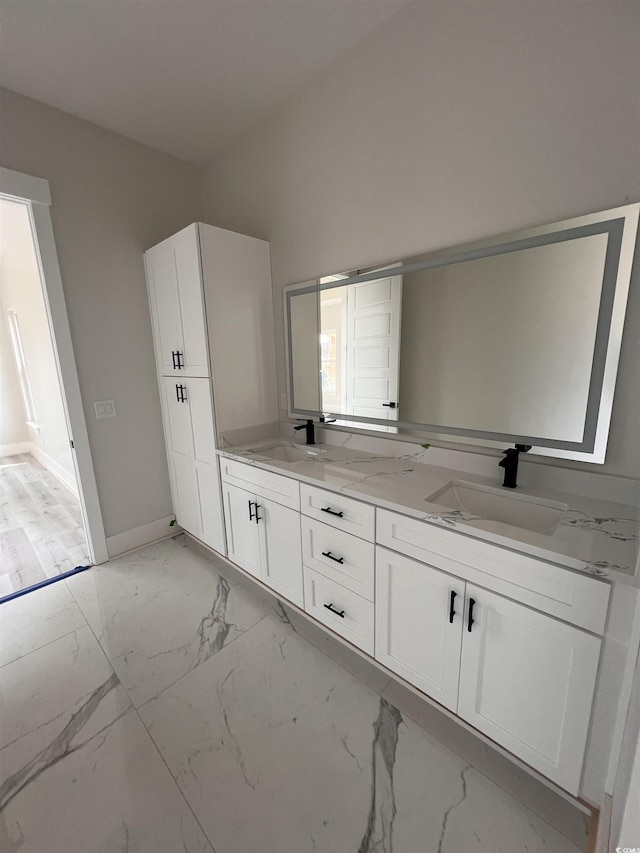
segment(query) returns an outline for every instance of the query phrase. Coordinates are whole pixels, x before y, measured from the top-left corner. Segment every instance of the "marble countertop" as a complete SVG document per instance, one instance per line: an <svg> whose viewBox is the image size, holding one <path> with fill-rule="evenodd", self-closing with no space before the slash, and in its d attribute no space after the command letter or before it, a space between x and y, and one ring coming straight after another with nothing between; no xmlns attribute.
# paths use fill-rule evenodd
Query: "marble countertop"
<svg viewBox="0 0 640 853"><path fill-rule="evenodd" d="M296 448L298 452L307 450L304 445L272 438L249 445L229 447L218 451L221 455L238 459L263 468L407 515L574 569L612 580L622 579L633 582L640 541L640 512L633 506L565 492L519 487L517 494L559 502L568 506L554 533L547 535L478 516L432 502L428 499L454 479L491 487L500 487L500 480L465 471L431 465L418 460L420 453L400 456L384 456L340 446L320 445L309 449L317 454L295 461L276 460L264 454L275 447Z"/></svg>

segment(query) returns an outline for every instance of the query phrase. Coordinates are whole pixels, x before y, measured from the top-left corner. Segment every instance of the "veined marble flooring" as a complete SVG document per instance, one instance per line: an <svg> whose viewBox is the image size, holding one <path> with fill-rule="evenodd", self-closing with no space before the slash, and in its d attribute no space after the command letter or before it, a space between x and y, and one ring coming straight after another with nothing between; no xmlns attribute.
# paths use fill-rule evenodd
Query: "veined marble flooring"
<svg viewBox="0 0 640 853"><path fill-rule="evenodd" d="M81 565L90 563L78 499L52 474L31 455L25 454L0 458L0 597Z"/></svg>
<svg viewBox="0 0 640 853"><path fill-rule="evenodd" d="M262 591L223 561L206 559L181 536L132 554L0 606L0 850L16 853L376 853L577 853L586 847L586 818L579 810L452 723L440 724L424 703L294 611Z"/></svg>

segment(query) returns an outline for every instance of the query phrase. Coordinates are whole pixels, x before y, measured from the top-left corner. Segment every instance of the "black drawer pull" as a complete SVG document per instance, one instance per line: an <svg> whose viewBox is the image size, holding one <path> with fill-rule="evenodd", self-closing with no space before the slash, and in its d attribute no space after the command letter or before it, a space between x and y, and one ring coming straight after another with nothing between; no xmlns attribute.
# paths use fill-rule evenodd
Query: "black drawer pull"
<svg viewBox="0 0 640 853"><path fill-rule="evenodd" d="M172 363L173 369L177 369L177 365L176 361L177 351L173 351L171 352L172 358Z"/></svg>
<svg viewBox="0 0 640 853"><path fill-rule="evenodd" d="M327 604L324 604L324 608L328 609L329 610L336 615L342 618L345 618L345 611L339 611L336 609L334 607L331 603Z"/></svg>
<svg viewBox="0 0 640 853"><path fill-rule="evenodd" d="M324 508L321 508L321 511L332 515L338 517L342 518L343 516L343 512L341 511L337 512L328 507Z"/></svg>
<svg viewBox="0 0 640 853"><path fill-rule="evenodd" d="M187 387L183 385L176 385L176 391L177 401L182 403L186 402L186 397L185 392Z"/></svg>
<svg viewBox="0 0 640 853"><path fill-rule="evenodd" d="M249 520L252 521L253 519L253 513L252 506L254 503L254 502L250 500L248 501L249 509Z"/></svg>
<svg viewBox="0 0 640 853"><path fill-rule="evenodd" d="M472 625L474 624L473 613L473 609L476 602L473 598L469 599L468 623L468 632L472 632Z"/></svg>
<svg viewBox="0 0 640 853"><path fill-rule="evenodd" d="M397 407L397 403L395 402L392 402L388 403L382 404L383 407L387 407L393 409L394 409Z"/></svg>
<svg viewBox="0 0 640 853"><path fill-rule="evenodd" d="M344 564L344 558L342 557L336 557L329 551L326 552L321 552L323 556L324 556L340 564Z"/></svg>
<svg viewBox="0 0 640 853"><path fill-rule="evenodd" d="M180 351L176 351L177 363L177 365L176 365L178 369L184 369L184 364L183 355Z"/></svg>
<svg viewBox="0 0 640 853"><path fill-rule="evenodd" d="M457 593L452 590L450 596L449 622L453 624L455 613L454 604Z"/></svg>
<svg viewBox="0 0 640 853"><path fill-rule="evenodd" d="M255 520L257 525L260 520L262 520L262 516L259 516L258 511L261 507L256 500L255 505Z"/></svg>

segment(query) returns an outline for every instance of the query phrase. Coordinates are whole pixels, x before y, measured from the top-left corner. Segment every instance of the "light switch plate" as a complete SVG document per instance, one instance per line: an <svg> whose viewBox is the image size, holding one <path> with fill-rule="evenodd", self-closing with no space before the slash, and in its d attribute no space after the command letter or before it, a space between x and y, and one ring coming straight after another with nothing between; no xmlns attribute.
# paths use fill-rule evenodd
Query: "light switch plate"
<svg viewBox="0 0 640 853"><path fill-rule="evenodd" d="M112 400L107 400L105 401L98 401L94 402L94 407L96 415L96 418L101 419L99 418L115 417L117 413L116 411L115 402Z"/></svg>

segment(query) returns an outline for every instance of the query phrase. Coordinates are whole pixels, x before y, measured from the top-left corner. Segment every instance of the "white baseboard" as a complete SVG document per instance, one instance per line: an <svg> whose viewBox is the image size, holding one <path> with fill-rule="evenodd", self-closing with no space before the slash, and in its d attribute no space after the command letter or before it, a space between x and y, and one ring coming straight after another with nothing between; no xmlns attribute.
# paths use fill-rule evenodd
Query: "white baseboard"
<svg viewBox="0 0 640 853"><path fill-rule="evenodd" d="M31 452L32 448L31 442L23 442L19 443L0 445L0 457L19 455Z"/></svg>
<svg viewBox="0 0 640 853"><path fill-rule="evenodd" d="M182 529L176 524L170 527L170 523L175 517L171 515L109 537L106 540L108 553L110 558L123 554L166 538L178 535Z"/></svg>
<svg viewBox="0 0 640 853"><path fill-rule="evenodd" d="M36 460L41 464L77 497L79 496L75 475L70 473L55 460L35 444L33 442L30 446L30 451Z"/></svg>

